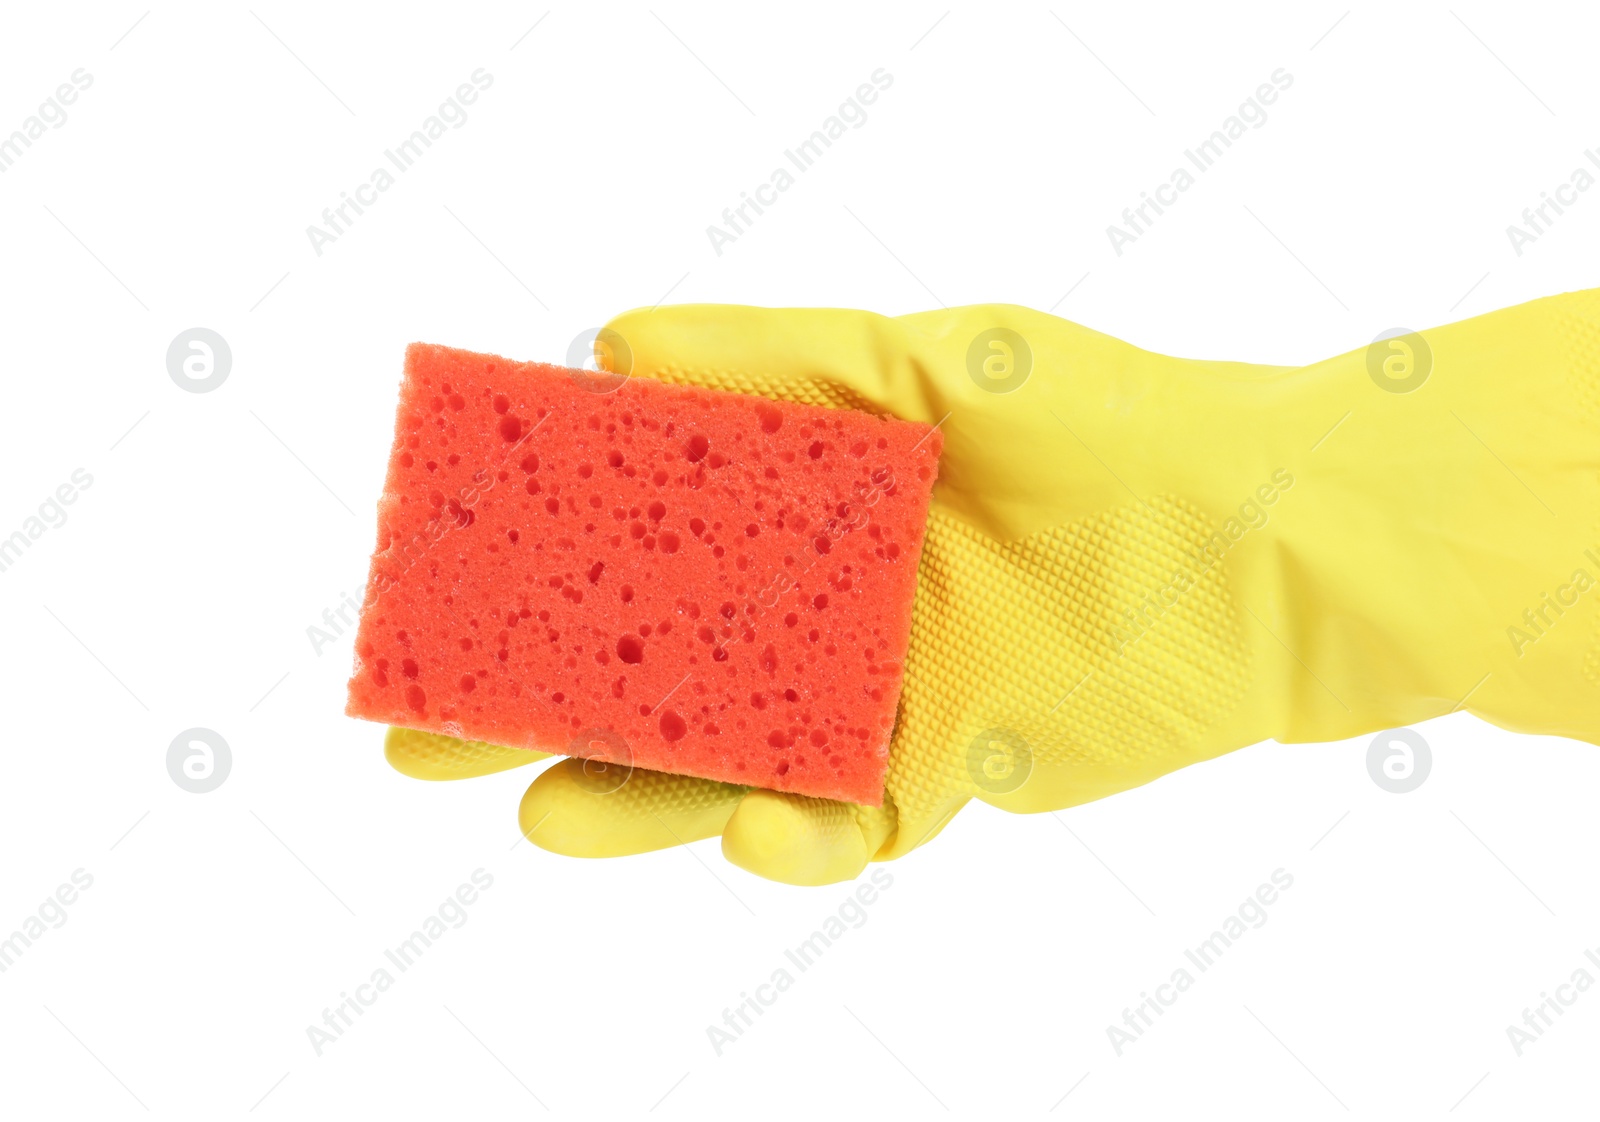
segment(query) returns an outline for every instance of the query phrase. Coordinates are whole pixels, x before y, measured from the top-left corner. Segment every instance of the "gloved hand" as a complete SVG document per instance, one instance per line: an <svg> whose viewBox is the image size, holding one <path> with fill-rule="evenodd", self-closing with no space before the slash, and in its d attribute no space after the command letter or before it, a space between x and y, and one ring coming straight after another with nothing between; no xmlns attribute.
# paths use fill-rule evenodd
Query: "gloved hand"
<svg viewBox="0 0 1600 1122"><path fill-rule="evenodd" d="M1156 356L1067 321L1013 306L970 307L890 319L854 311L687 306L627 313L611 323L636 375L941 423L946 444L929 518L899 712L881 810L566 759L536 778L520 806L523 832L546 849L585 857L630 854L722 833L725 856L754 873L795 884L822 884L857 876L868 860L896 858L933 837L972 796L1012 812L1056 810L1131 788L1177 768L1264 740L1333 741L1466 709L1505 728L1600 740L1600 612L1600 290L1549 298L1293 369ZM409 775L447 779L517 766L540 755L395 730L386 745L390 763Z"/></svg>

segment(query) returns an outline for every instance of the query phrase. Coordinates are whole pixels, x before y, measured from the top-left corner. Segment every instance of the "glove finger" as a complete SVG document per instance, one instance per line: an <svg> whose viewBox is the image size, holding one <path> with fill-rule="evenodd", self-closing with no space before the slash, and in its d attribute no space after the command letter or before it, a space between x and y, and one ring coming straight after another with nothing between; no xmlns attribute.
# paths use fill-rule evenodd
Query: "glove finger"
<svg viewBox="0 0 1600 1122"><path fill-rule="evenodd" d="M765 878L793 885L818 886L856 878L894 830L895 812L892 803L876 809L768 790L752 790L741 800L723 830L723 854L730 862Z"/></svg>
<svg viewBox="0 0 1600 1122"><path fill-rule="evenodd" d="M1138 352L1117 341L1048 315L1009 305L980 305L890 318L858 310L686 305L627 312L610 321L597 358L611 369L664 381L875 413L942 427L944 445L934 502L995 539L1012 541L1067 520L1083 509L1102 510L1106 487L1122 502L1122 488L1063 428L1089 403L1125 392L1105 383ZM1095 407L1087 414L1096 425L1117 425L1123 411ZM1057 455L1064 438L1071 443L1071 454ZM1084 373L1078 368L1090 354L1095 357ZM1099 383L1083 381L1098 370Z"/></svg>
<svg viewBox="0 0 1600 1122"><path fill-rule="evenodd" d="M545 850L576 857L611 857L646 852L703 839L720 833L746 789L735 785L570 757L544 771L527 789L519 809L519 822L524 836Z"/></svg>
<svg viewBox="0 0 1600 1122"><path fill-rule="evenodd" d="M684 305L627 312L613 319L607 327L618 337L600 358L614 369L674 383L690 384L823 406L893 414L906 419L932 424L944 414L931 381L917 371L903 325L892 319L863 311L832 309L772 309L726 305Z"/></svg>
<svg viewBox="0 0 1600 1122"><path fill-rule="evenodd" d="M385 757L392 768L410 777L428 780L449 780L475 777L507 770L548 758L548 753L460 739L443 735L398 727L389 727L384 744Z"/></svg>

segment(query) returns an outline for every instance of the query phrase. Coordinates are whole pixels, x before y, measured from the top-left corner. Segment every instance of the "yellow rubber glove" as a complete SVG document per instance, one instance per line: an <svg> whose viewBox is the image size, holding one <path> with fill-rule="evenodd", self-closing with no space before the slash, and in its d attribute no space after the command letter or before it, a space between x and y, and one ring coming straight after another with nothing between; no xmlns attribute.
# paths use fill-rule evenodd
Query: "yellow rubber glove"
<svg viewBox="0 0 1600 1122"><path fill-rule="evenodd" d="M856 876L868 860L897 858L935 835L971 797L1020 813L1055 810L1128 789L1185 765L1265 740L1326 742L1465 710L1508 729L1600 740L1600 591L1600 290L1546 299L1372 346L1299 369L1157 356L1070 322L1014 306L969 307L891 319L856 311L687 306L627 313L611 323L610 351L636 375L941 423L946 445L931 510L882 810L652 773L594 774L597 765L567 759L538 776L522 801L521 825L536 844L584 857L633 853L722 833L725 856L753 872L790 883L821 884ZM527 753L395 732L388 758L406 773L440 779L527 763Z"/></svg>

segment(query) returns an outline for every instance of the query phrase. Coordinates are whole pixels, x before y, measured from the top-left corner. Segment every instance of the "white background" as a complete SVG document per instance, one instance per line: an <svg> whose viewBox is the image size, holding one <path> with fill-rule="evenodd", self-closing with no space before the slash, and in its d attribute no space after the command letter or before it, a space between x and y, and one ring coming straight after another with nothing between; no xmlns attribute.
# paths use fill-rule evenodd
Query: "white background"
<svg viewBox="0 0 1600 1122"><path fill-rule="evenodd" d="M413 339L561 362L573 337L621 310L665 300L857 306L890 313L993 300L1030 304L1168 354L1295 364L1550 293L1596 285L1597 192L1518 257L1504 230L1600 145L1594 86L1596 15L1575 5L1158 5L717 7L374 6L366 11L264 0L258 5L9 5L0 28L0 132L15 128L80 66L94 84L0 179L4 405L0 412L0 537L81 467L95 482L0 580L0 671L9 726L0 791L0 936L82 867L95 882L0 979L0 1112L9 1117L486 1117L655 1113L688 1117L989 1113L1127 1118L1205 1111L1237 1117L1499 1117L1593 1107L1600 992L1591 991L1519 1059L1505 1031L1600 946L1594 747L1499 732L1462 715L1424 726L1435 766L1418 791L1394 796L1367 777L1365 745L1259 746L1059 816L1012 817L974 803L933 844L890 866L893 887L721 1057L706 1033L848 897L850 885L804 890L764 882L724 863L715 842L608 863L559 858L519 842L514 810L532 769L446 786L405 780L383 764L380 728L342 717L349 639L315 654L305 630L364 580L404 344ZM1280 66L1295 78L1268 118L1120 258L1104 231ZM854 129L720 257L704 231L879 67L895 81ZM1278 867L1295 883L1232 951L1119 1058L1105 1032ZM494 86L351 230L317 257L304 232L480 66ZM453 931L318 1058L306 1032L477 868L495 881ZM232 747L233 773L214 793L188 794L167 776L168 742L193 725L216 729ZM220 390L190 395L167 376L168 342L198 324L229 340L234 367Z"/></svg>

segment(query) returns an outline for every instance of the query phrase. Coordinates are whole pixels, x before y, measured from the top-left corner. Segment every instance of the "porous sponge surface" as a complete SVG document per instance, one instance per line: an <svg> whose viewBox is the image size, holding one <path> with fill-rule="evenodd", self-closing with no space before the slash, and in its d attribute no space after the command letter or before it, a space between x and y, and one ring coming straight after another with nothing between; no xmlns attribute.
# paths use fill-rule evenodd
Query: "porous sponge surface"
<svg viewBox="0 0 1600 1122"><path fill-rule="evenodd" d="M908 642L917 569L942 437L935 429L890 418L632 378L613 388L581 373L418 343L409 349L347 708L352 715L413 729L879 806Z"/></svg>

